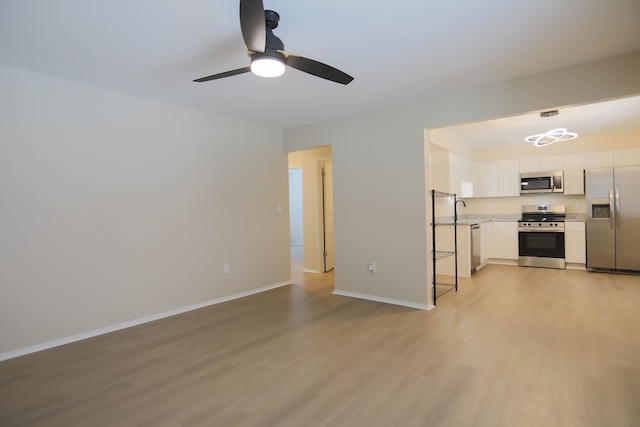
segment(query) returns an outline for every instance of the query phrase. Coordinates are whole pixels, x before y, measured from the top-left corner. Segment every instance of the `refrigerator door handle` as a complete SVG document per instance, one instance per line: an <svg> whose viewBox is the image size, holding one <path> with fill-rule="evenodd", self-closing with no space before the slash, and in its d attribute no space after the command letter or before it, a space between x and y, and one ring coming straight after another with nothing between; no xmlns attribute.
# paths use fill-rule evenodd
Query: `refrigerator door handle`
<svg viewBox="0 0 640 427"><path fill-rule="evenodd" d="M620 199L619 190L617 186L615 189L615 202L614 217L615 227L619 229L619 221L618 214L620 210Z"/></svg>
<svg viewBox="0 0 640 427"><path fill-rule="evenodd" d="M611 187L609 190L609 203L610 213L609 217L610 221L609 222L610 229L614 229L615 213L613 190Z"/></svg>

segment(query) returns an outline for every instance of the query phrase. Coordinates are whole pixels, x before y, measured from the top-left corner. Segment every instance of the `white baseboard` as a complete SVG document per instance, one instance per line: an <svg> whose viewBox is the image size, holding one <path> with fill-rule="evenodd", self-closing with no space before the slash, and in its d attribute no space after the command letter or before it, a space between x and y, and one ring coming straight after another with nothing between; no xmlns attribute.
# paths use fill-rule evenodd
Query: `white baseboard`
<svg viewBox="0 0 640 427"><path fill-rule="evenodd" d="M336 295L367 300L384 303L402 306L422 310L430 310L434 308L433 304L428 305L424 304L419 304L407 301L380 297L371 295L351 292L346 291L334 290L332 294Z"/></svg>
<svg viewBox="0 0 640 427"><path fill-rule="evenodd" d="M303 272L308 273L321 274L322 272L318 270L314 269L303 268Z"/></svg>
<svg viewBox="0 0 640 427"><path fill-rule="evenodd" d="M492 264L519 266L518 260L496 258L492 258L487 261L487 264Z"/></svg>
<svg viewBox="0 0 640 427"><path fill-rule="evenodd" d="M245 297L292 284L291 280L278 283L212 300L207 301L189 306L179 308L110 326L93 330L70 336L14 350L0 354L0 362L6 360L48 349L59 346L64 345L116 331L169 317L202 308Z"/></svg>

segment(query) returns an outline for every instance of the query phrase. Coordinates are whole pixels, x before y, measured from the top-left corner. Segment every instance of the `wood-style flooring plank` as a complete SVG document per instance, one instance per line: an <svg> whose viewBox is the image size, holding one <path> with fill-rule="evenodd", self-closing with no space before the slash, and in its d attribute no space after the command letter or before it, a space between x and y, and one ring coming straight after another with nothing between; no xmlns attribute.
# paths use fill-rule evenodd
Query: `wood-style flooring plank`
<svg viewBox="0 0 640 427"><path fill-rule="evenodd" d="M296 284L0 363L0 426L402 426L640 426L640 276L490 265L467 279L460 279L460 292L444 295L430 312L332 295L333 274L316 275L293 271Z"/></svg>

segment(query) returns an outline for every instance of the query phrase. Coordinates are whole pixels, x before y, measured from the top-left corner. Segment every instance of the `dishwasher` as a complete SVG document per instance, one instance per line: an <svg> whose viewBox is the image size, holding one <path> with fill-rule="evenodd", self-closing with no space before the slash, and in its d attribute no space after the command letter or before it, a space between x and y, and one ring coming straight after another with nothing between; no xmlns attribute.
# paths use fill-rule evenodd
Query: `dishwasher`
<svg viewBox="0 0 640 427"><path fill-rule="evenodd" d="M481 237L480 224L470 224L471 232L471 275L477 271L477 267L480 265Z"/></svg>

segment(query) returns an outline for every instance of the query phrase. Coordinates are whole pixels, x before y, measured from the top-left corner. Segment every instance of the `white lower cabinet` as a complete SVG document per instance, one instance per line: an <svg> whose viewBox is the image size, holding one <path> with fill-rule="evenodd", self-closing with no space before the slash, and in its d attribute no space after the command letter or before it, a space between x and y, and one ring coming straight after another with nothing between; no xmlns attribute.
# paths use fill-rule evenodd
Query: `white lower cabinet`
<svg viewBox="0 0 640 427"><path fill-rule="evenodd" d="M488 259L493 257L493 223L481 223L480 226L481 237L480 258L481 265L487 262Z"/></svg>
<svg viewBox="0 0 640 427"><path fill-rule="evenodd" d="M586 264L586 243L585 226L584 222L565 222L565 258L567 263Z"/></svg>
<svg viewBox="0 0 640 427"><path fill-rule="evenodd" d="M493 222L493 258L516 260L518 259L519 248L518 243L518 226L517 222Z"/></svg>
<svg viewBox="0 0 640 427"><path fill-rule="evenodd" d="M471 253L470 240L470 227L466 224L457 224L458 277L470 277L471 271L471 261L470 257ZM442 225L436 227L436 240L438 243L438 249L442 251L454 251L453 237L454 229L453 225ZM455 276L455 258L452 256L438 261L437 271L439 275L451 276Z"/></svg>

